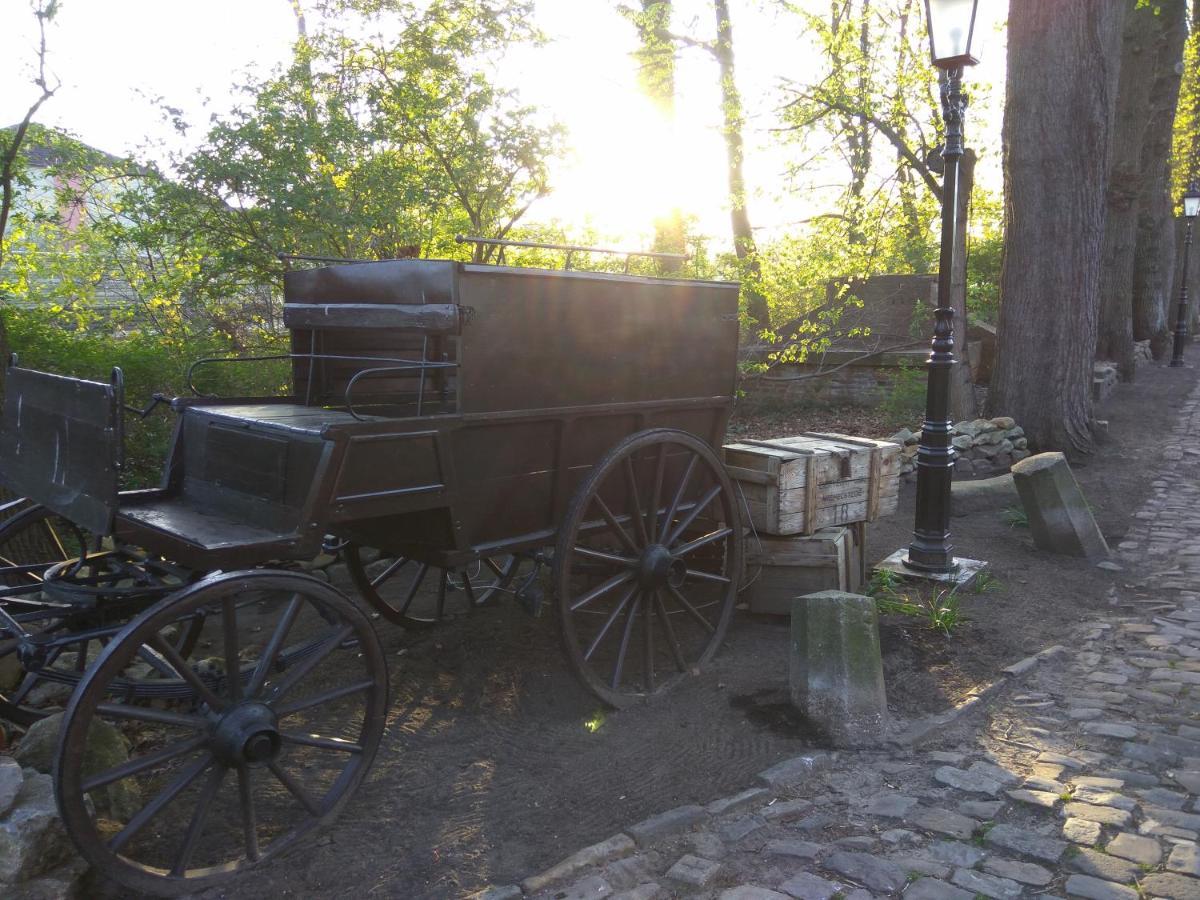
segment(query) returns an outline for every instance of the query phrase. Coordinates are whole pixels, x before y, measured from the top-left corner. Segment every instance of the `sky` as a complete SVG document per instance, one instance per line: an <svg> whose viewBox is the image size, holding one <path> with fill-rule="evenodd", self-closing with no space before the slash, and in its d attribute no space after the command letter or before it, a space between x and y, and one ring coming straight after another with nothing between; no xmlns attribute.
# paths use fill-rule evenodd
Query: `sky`
<svg viewBox="0 0 1200 900"><path fill-rule="evenodd" d="M697 218L701 232L722 236L728 231L724 147L718 129L719 102L715 65L697 51L682 54L677 75L677 123L669 131L636 88L634 29L617 14L615 0L537 0L536 21L550 40L544 47L510 52L502 64L506 80L520 86L522 100L546 110L567 126L572 153L553 170L554 193L531 209L530 218L584 224L634 245L649 238L655 214L676 204ZM71 131L87 143L115 154L138 153L162 160L202 137L203 126L182 138L161 118L153 99L161 97L199 127L233 103L231 88L246 71L265 75L288 58L296 29L289 0L65 0L49 35L50 70L62 85L44 108L37 121ZM746 172L751 186L750 213L760 234L774 235L812 212L820 197L779 196L789 149L769 130L779 77L804 80L811 73L812 57L792 15L781 14L770 0L735 0L731 3L739 84L748 114ZM981 0L983 63L968 73L968 84L987 86L994 98L991 106L972 109L967 144L985 149L978 176L984 186L999 189L998 147L999 102L1004 76L1002 21L1008 5L1001 0ZM27 0L0 0L0 125L18 121L35 93L29 83L37 33ZM648 140L672 142L684 149L670 179L652 178L640 159ZM711 32L711 4L698 0L676 0L676 16Z"/></svg>

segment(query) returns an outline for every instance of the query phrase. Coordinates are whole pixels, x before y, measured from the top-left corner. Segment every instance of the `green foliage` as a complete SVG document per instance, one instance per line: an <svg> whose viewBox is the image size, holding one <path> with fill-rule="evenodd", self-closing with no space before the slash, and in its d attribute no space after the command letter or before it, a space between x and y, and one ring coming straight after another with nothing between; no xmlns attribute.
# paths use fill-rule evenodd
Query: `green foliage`
<svg viewBox="0 0 1200 900"><path fill-rule="evenodd" d="M893 382L879 408L889 421L899 426L908 425L923 414L925 405L928 379L925 367L918 363L905 361L895 369Z"/></svg>
<svg viewBox="0 0 1200 900"><path fill-rule="evenodd" d="M1006 508L1002 512L1002 517L1006 524L1011 528L1021 527L1028 528L1029 524L1028 516L1023 507L1017 506L1011 506Z"/></svg>
<svg viewBox="0 0 1200 900"><path fill-rule="evenodd" d="M1200 178L1200 150L1197 146L1197 135L1200 130L1200 29L1193 28L1185 45L1180 92L1174 125L1172 157L1172 197L1180 198L1190 181Z"/></svg>
<svg viewBox="0 0 1200 900"><path fill-rule="evenodd" d="M977 574L973 583L973 589L976 594L982 594L1001 589L1002 583L992 574L990 570L984 569Z"/></svg>
<svg viewBox="0 0 1200 900"><path fill-rule="evenodd" d="M920 588L913 586L911 590L900 590L907 585L893 573L876 570L868 586L867 595L874 598L880 613L906 616L924 621L926 626L947 636L965 620L957 587L949 589Z"/></svg>

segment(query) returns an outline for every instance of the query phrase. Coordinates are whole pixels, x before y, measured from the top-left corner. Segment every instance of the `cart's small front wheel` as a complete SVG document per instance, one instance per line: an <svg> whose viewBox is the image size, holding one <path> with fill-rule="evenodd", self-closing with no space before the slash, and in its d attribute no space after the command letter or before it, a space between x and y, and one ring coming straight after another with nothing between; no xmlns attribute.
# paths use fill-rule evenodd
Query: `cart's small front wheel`
<svg viewBox="0 0 1200 900"><path fill-rule="evenodd" d="M741 535L734 491L722 464L708 444L686 432L656 428L630 436L611 450L594 468L573 499L558 537L555 555L555 583L567 656L585 685L600 698L617 707L664 690L705 664L719 648L733 612L741 563Z"/></svg>
<svg viewBox="0 0 1200 900"><path fill-rule="evenodd" d="M488 603L508 587L522 562L521 557L506 555L484 558L468 566L451 570L406 557L383 554L369 561L366 549L350 543L344 549L347 568L357 590L373 609L389 622L414 629L423 629L435 626L445 618Z"/></svg>
<svg viewBox="0 0 1200 900"><path fill-rule="evenodd" d="M279 854L315 828L334 819L364 777L376 752L386 717L387 676L382 651L368 618L340 592L312 577L297 573L260 570L213 575L164 599L131 621L114 639L83 678L66 711L54 767L59 808L68 832L85 858L103 874L134 890L162 896L204 890ZM165 700L112 690L149 652L181 688ZM196 662L186 660L162 635L165 626L204 610ZM118 761L111 757L114 727L128 756ZM110 753L89 752L89 743L105 740Z"/></svg>

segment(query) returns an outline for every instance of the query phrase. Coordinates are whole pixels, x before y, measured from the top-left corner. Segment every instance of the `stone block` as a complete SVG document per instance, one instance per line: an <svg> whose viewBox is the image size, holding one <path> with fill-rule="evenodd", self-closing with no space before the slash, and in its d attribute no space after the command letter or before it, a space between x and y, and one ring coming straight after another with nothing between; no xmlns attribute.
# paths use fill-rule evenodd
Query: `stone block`
<svg viewBox="0 0 1200 900"><path fill-rule="evenodd" d="M1082 494L1064 455L1054 452L1037 454L1014 464L1012 471L1014 482L1028 518L1035 545L1046 551L1092 559L1107 557L1109 549Z"/></svg>
<svg viewBox="0 0 1200 900"><path fill-rule="evenodd" d="M882 740L887 724L887 706L879 635L877 606L873 598L835 591L825 591L800 597L793 601L789 660L791 701L796 708L825 733L833 746L846 747L868 746Z"/></svg>

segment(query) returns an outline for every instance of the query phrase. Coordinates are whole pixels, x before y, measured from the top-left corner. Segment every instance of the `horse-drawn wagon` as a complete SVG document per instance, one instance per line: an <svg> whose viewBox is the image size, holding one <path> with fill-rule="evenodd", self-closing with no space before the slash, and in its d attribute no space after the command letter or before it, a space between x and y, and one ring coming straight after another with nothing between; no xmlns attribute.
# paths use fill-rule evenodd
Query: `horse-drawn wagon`
<svg viewBox="0 0 1200 900"><path fill-rule="evenodd" d="M456 601L469 607L513 593L537 608L539 567L553 565L553 600L568 660L587 688L614 706L657 693L701 667L717 649L732 615L742 559L736 496L717 455L731 408L737 349L737 289L735 284L403 259L294 269L285 275L285 321L291 331L290 390L280 398L216 398L202 391L206 370L218 365L262 365L262 358L201 360L189 375L198 395L171 401L177 420L161 488L120 490L125 403L119 370L107 384L45 374L9 364L0 448L0 473L10 489L28 499L0 529L0 657L19 662L19 677L0 698L0 715L26 724L45 712L36 698L69 693L53 772L63 821L84 856L104 873L134 889L163 895L198 890L275 856L340 811L370 767L386 722L388 684L384 656L370 619L358 605L301 565L334 541L366 603L384 618L414 628L435 624ZM108 730L128 750L127 759L103 761L88 749Z"/></svg>

